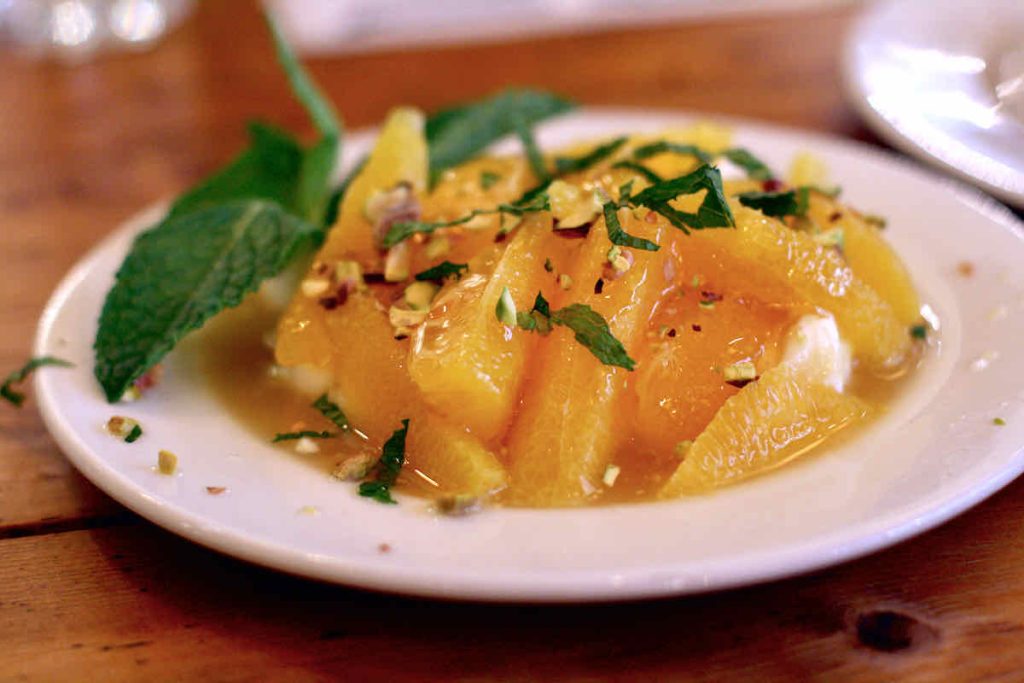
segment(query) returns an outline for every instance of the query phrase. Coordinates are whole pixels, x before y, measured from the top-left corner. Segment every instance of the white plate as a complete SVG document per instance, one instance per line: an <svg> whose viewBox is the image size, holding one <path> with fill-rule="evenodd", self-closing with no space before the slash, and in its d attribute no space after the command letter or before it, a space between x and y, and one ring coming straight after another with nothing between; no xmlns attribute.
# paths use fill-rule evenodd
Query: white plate
<svg viewBox="0 0 1024 683"><path fill-rule="evenodd" d="M982 187L1008 203L1024 208L1024 3L1019 0L888 0L873 4L848 35L843 71L849 96L872 127L894 145Z"/></svg>
<svg viewBox="0 0 1024 683"><path fill-rule="evenodd" d="M180 535L235 556L297 574L351 585L420 595L495 600L603 600L690 593L735 586L803 572L869 553L937 525L1003 487L1024 468L1024 346L1024 281L1019 267L1024 251L1016 220L999 204L876 151L838 140L749 123L736 123L738 140L781 169L795 152L810 149L826 159L852 204L889 217L887 234L910 267L925 298L941 318L940 345L888 413L848 445L713 495L671 502L568 510L492 510L462 519L438 518L420 500L404 498L399 506L384 506L357 496L352 488L270 446L224 414L186 353L169 357L163 385L140 402L119 406L106 405L91 372L91 344L104 295L133 235L160 214L154 209L115 232L77 265L57 289L41 321L36 350L75 360L75 370L45 369L36 376L37 396L48 427L74 464L94 483L134 511ZM683 114L592 109L543 126L539 138L547 145L630 131L653 131L688 122ZM131 446L111 438L101 427L115 412L139 418L146 436ZM153 472L160 447L179 454L180 472L171 478ZM349 163L369 146L370 136L362 133L348 140L345 157ZM955 275L955 266L965 259L975 263L977 273L970 279ZM205 486L228 486L229 494L207 495ZM988 369L972 371L972 362L989 358ZM317 516L299 513L306 506L319 508ZM1004 417L1007 426L993 426L993 417Z"/></svg>

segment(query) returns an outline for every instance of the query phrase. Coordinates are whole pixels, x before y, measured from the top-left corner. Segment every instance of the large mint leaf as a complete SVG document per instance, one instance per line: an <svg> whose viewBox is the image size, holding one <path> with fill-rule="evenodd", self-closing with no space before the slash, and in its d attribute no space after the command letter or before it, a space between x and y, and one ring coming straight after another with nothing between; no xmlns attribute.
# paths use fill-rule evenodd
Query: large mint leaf
<svg viewBox="0 0 1024 683"><path fill-rule="evenodd" d="M95 344L96 358L95 373L109 401L117 401L132 383L165 356L185 334L198 328L219 311L239 304L247 293L253 292L264 279L275 276L318 231L312 224L290 215L274 203L262 201L238 201L206 207L178 217L171 217L139 236L122 265L104 305Z"/></svg>
<svg viewBox="0 0 1024 683"><path fill-rule="evenodd" d="M510 134L516 133L554 115L566 112L575 106L572 102L550 93L526 89L510 89L476 102L440 111L428 118L425 130L429 148L430 172L433 182L443 170L459 165L484 151L489 145Z"/></svg>

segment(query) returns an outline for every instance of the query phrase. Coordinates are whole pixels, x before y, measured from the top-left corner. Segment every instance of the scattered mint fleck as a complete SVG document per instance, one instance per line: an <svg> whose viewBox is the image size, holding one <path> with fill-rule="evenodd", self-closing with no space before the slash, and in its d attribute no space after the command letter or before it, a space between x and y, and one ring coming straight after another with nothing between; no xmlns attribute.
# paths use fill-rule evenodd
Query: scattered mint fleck
<svg viewBox="0 0 1024 683"><path fill-rule="evenodd" d="M674 226L688 234L689 228L698 229L734 226L734 219L726 201L722 187L721 175L717 168L705 164L683 176L653 184L629 199L630 203L636 206L644 206L662 215ZM678 210L670 205L671 201L682 195L692 194L706 189L706 194L696 214Z"/></svg>
<svg viewBox="0 0 1024 683"><path fill-rule="evenodd" d="M1006 422L1003 418L999 417L995 417L993 420L993 424L996 426L1004 426L1007 424Z"/></svg>
<svg viewBox="0 0 1024 683"><path fill-rule="evenodd" d="M618 216L618 205L612 202L608 202L602 207L609 239L614 244L643 250L656 251L660 248L659 245L649 240L628 234L621 226Z"/></svg>
<svg viewBox="0 0 1024 683"><path fill-rule="evenodd" d="M695 145L675 143L665 140L659 140L636 148L633 153L634 160L640 160L668 152L683 155L693 156L703 164L709 164L713 159L712 155L702 150Z"/></svg>
<svg viewBox="0 0 1024 683"><path fill-rule="evenodd" d="M494 172L485 170L481 172L479 181L481 187L484 191L488 190L501 180L501 175Z"/></svg>
<svg viewBox="0 0 1024 683"><path fill-rule="evenodd" d="M722 155L734 164L744 169L750 179L763 181L775 178L774 174L768 166L745 148L732 148L724 151Z"/></svg>
<svg viewBox="0 0 1024 683"><path fill-rule="evenodd" d="M418 281L432 281L441 282L448 278L453 277L457 280L461 279L462 275L469 270L468 264L454 263L446 260L415 275L414 278Z"/></svg>
<svg viewBox="0 0 1024 683"><path fill-rule="evenodd" d="M409 423L409 419L403 419L401 428L395 431L383 446L381 456L375 467L376 472L374 481L363 482L359 488L359 495L371 498L381 503L388 504L393 504L397 503L391 495L391 489L397 481L398 476L405 461L405 447Z"/></svg>
<svg viewBox="0 0 1024 683"><path fill-rule="evenodd" d="M802 215L806 210L801 211L801 203L798 197L798 192L793 190L778 192L747 192L736 195L740 203L747 207L759 210L767 216L780 217L791 215Z"/></svg>
<svg viewBox="0 0 1024 683"><path fill-rule="evenodd" d="M928 329L927 325L922 323L923 324L916 324L910 328L910 334L912 338L919 340L925 340L927 337Z"/></svg>
<svg viewBox="0 0 1024 683"><path fill-rule="evenodd" d="M25 395L14 388L29 378L34 371L44 366L73 367L73 363L51 356L33 357L20 368L8 374L0 388L0 397L19 408L24 402Z"/></svg>
<svg viewBox="0 0 1024 683"><path fill-rule="evenodd" d="M127 435L122 439L127 443L132 443L134 442L143 435L143 430L139 424L135 424Z"/></svg>
<svg viewBox="0 0 1024 683"><path fill-rule="evenodd" d="M477 209L459 218L448 221L429 222L417 221L400 221L393 224L384 238L382 243L385 248L390 248L416 234L429 234L441 229L467 223L478 216L487 215L504 214L521 216L527 213L549 210L548 198L546 192L541 192L528 198L522 198L516 202L509 204L500 204L494 209Z"/></svg>
<svg viewBox="0 0 1024 683"><path fill-rule="evenodd" d="M662 182L663 178L658 174L639 163L628 160L624 160L614 163L612 168L621 168L632 171L639 174L646 179L649 183L654 184Z"/></svg>
<svg viewBox="0 0 1024 683"><path fill-rule="evenodd" d="M284 441L295 440L303 438L324 439L337 437L335 433L328 431L302 430L302 431L279 433L274 436L271 443L276 443Z"/></svg>
<svg viewBox="0 0 1024 683"><path fill-rule="evenodd" d="M635 361L630 357L621 343L611 332L606 321L602 316L587 305L576 303L554 311L550 310L550 305L539 291L531 311L518 313L517 322L520 328L545 335L551 331L553 325L565 326L573 331L575 340L586 348L604 364L621 367L631 371L635 366Z"/></svg>
<svg viewBox="0 0 1024 683"><path fill-rule="evenodd" d="M330 400L326 393L319 396L311 406L317 410L327 419L340 429L346 431L349 427L349 423L347 417L338 405Z"/></svg>
<svg viewBox="0 0 1024 683"><path fill-rule="evenodd" d="M555 174L559 176L581 172L590 168L611 156L627 142L628 138L624 136L615 138L608 142L597 146L591 151L581 156L575 157L555 157Z"/></svg>

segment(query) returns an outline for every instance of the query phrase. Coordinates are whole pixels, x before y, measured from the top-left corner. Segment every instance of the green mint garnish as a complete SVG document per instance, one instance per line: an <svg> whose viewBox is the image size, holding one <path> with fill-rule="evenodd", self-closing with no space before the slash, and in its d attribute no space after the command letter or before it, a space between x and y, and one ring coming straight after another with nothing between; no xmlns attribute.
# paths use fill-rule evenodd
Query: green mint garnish
<svg viewBox="0 0 1024 683"><path fill-rule="evenodd" d="M656 184L662 182L663 178L658 174L639 163L627 160L623 160L615 163L612 167L630 170L639 174L652 184Z"/></svg>
<svg viewBox="0 0 1024 683"><path fill-rule="evenodd" d="M409 419L403 419L401 428L395 431L383 445L381 457L375 466L376 471L375 480L361 483L359 487L359 495L371 498L381 503L388 504L393 504L397 503L391 495L391 489L397 481L398 476L405 461L405 447L409 423Z"/></svg>
<svg viewBox="0 0 1024 683"><path fill-rule="evenodd" d="M913 325L910 329L910 334L913 339L921 340L925 340L927 338L928 330L928 326L924 323Z"/></svg>
<svg viewBox="0 0 1024 683"><path fill-rule="evenodd" d="M578 157L555 157L555 174L559 176L581 172L588 169L604 160L613 154L627 142L628 138L623 136L611 140L596 147L591 151Z"/></svg>
<svg viewBox="0 0 1024 683"><path fill-rule="evenodd" d="M493 171L481 171L480 178L480 186L484 191L488 190L498 182L501 180L501 176Z"/></svg>
<svg viewBox="0 0 1024 683"><path fill-rule="evenodd" d="M431 184L434 184L444 170L457 166L481 153L493 143L523 127L527 128L545 119L571 110L575 105L567 100L546 92L523 89L509 89L480 101L439 111L427 119L425 131L429 150Z"/></svg>
<svg viewBox="0 0 1024 683"><path fill-rule="evenodd" d="M132 443L134 442L143 435L143 431L140 425L136 424L132 428L127 435L122 439L127 443Z"/></svg>
<svg viewBox="0 0 1024 683"><path fill-rule="evenodd" d="M586 348L604 364L620 367L633 371L636 362L630 357L621 343L611 332L607 323L601 315L585 304L572 304L554 311L550 310L550 305L539 291L533 307L529 312L519 312L516 317L518 326L522 329L536 332L545 335L551 331L553 325L565 326L573 331L575 340Z"/></svg>
<svg viewBox="0 0 1024 683"><path fill-rule="evenodd" d="M713 160L713 156L694 145L675 143L664 140L654 142L637 147L633 152L633 158L636 160L642 160L662 153L669 152L677 154L692 156L696 158L703 164L709 164Z"/></svg>
<svg viewBox="0 0 1024 683"><path fill-rule="evenodd" d="M1003 418L999 417L995 417L992 422L996 426L1004 426L1007 424L1005 420Z"/></svg>
<svg viewBox="0 0 1024 683"><path fill-rule="evenodd" d="M317 228L283 210L279 205L263 201L236 201L215 205L168 219L140 235L122 264L103 307L95 343L96 359L95 373L109 401L116 402L133 381L162 359L186 334L202 326L211 317L225 308L236 306L265 279L277 275L300 249L311 244L319 233Z"/></svg>
<svg viewBox="0 0 1024 683"><path fill-rule="evenodd" d="M113 288L107 294L94 347L96 351L95 373L109 401L117 401L130 384L168 353L185 334L202 326L212 315L237 304L266 278L277 275L302 248L322 240L324 219L329 207L328 181L336 159L341 128L329 103L319 93L273 24L269 23L277 54L295 96L304 106L320 134L320 140L307 150L287 133L259 123L250 127L251 146L229 165L179 198L163 221L139 236L122 264Z"/></svg>
<svg viewBox="0 0 1024 683"><path fill-rule="evenodd" d="M651 185L629 199L630 203L636 206L644 206L662 215L674 226L688 234L688 228L699 229L718 227L733 227L734 220L724 195L720 173L717 168L705 164L683 176ZM701 190L707 191L696 214L677 210L668 203L682 195L692 194Z"/></svg>
<svg viewBox="0 0 1024 683"><path fill-rule="evenodd" d="M486 215L505 214L519 216L529 213L549 210L548 196L542 192L525 199L522 198L513 204L500 204L494 209L482 209L474 210L459 218L448 221L431 222L415 221L405 221L397 222L392 225L382 241L384 248L390 248L416 234L430 234L439 229L455 226L469 222L478 216Z"/></svg>
<svg viewBox="0 0 1024 683"><path fill-rule="evenodd" d="M302 430L302 431L279 433L274 436L272 443L276 443L284 441L295 440L303 438L321 439L334 438L337 434L327 431Z"/></svg>
<svg viewBox="0 0 1024 683"><path fill-rule="evenodd" d="M747 150L743 148L732 148L725 151L721 154L734 164L744 169L750 179L763 181L773 179L775 176L769 167Z"/></svg>
<svg viewBox="0 0 1024 683"><path fill-rule="evenodd" d="M423 271L414 276L416 281L432 281L441 282L448 278L453 277L457 280L461 279L463 273L467 272L469 268L468 264L464 264L454 263L446 260L439 264Z"/></svg>
<svg viewBox="0 0 1024 683"><path fill-rule="evenodd" d="M520 119L515 124L515 131L521 142L528 162L536 178L542 183L550 182L551 176L546 167L545 161L538 145L534 137L532 127L528 121Z"/></svg>
<svg viewBox="0 0 1024 683"><path fill-rule="evenodd" d="M8 374L0 388L0 397L19 408L24 402L26 396L21 392L15 389L15 386L20 384L29 378L34 371L41 367L47 366L68 367L73 367L73 363L51 356L34 357L28 361L20 368Z"/></svg>
<svg viewBox="0 0 1024 683"><path fill-rule="evenodd" d="M317 410L327 419L337 426L340 430L347 430L349 427L349 422L347 417L338 405L330 400L326 393L317 398L312 407Z"/></svg>
<svg viewBox="0 0 1024 683"><path fill-rule="evenodd" d="M612 202L604 203L603 210L604 217L609 239L613 244L629 247L642 250L656 251L660 248L658 244L643 238L637 237L629 234L622 228L617 214L619 206Z"/></svg>
<svg viewBox="0 0 1024 683"><path fill-rule="evenodd" d="M782 192L747 192L736 195L739 202L745 206L758 210L768 216L781 217L789 215L801 215L806 212L806 200L803 204L804 208L801 212L801 202L796 189Z"/></svg>

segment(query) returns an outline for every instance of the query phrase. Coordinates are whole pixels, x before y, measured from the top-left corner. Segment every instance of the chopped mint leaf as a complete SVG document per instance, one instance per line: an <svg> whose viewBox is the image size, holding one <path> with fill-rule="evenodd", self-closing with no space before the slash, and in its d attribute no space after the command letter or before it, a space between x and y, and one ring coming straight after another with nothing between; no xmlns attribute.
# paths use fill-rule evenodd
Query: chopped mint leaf
<svg viewBox="0 0 1024 683"><path fill-rule="evenodd" d="M459 218L448 221L431 222L415 221L402 221L396 222L392 225L382 241L384 248L390 248L416 234L430 234L439 229L460 225L470 221L478 216L485 215L505 214L519 216L528 213L549 210L548 196L543 191L528 198L521 198L516 203L508 204L500 204L494 209L477 209Z"/></svg>
<svg viewBox="0 0 1024 683"><path fill-rule="evenodd" d="M726 150L722 153L729 161L745 170L750 179L763 181L772 179L776 177L769 167L747 150L743 148L732 148Z"/></svg>
<svg viewBox="0 0 1024 683"><path fill-rule="evenodd" d="M19 385L30 377L32 373L39 368L44 366L73 367L73 363L51 356L33 357L20 368L8 374L0 388L0 397L7 401L16 407L20 407L24 402L26 396L21 392L16 390L14 385Z"/></svg>
<svg viewBox="0 0 1024 683"><path fill-rule="evenodd" d="M656 184L663 181L662 177L642 164L632 161L625 160L614 163L612 167L630 170L639 174L652 184Z"/></svg>
<svg viewBox="0 0 1024 683"><path fill-rule="evenodd" d="M645 206L665 217L676 227L685 233L689 232L688 228L699 229L718 227L730 227L734 225L734 219L726 201L722 187L721 175L717 168L707 165L703 165L688 174L652 185L630 198L630 203L639 206ZM679 196L695 193L701 190L707 190L704 198L696 214L678 210L671 206L670 202Z"/></svg>
<svg viewBox="0 0 1024 683"><path fill-rule="evenodd" d="M532 128L528 122L520 120L515 122L515 131L521 142L524 150L525 155L536 178L542 183L547 182L552 178L546 167L545 161L539 147L536 142Z"/></svg>
<svg viewBox="0 0 1024 683"><path fill-rule="evenodd" d="M263 201L236 201L207 207L184 215L171 217L140 235L122 264L104 304L95 343L96 359L95 374L110 402L117 401L131 384L164 357L186 333L199 328L211 317L225 308L236 306L265 279L277 275L300 249L314 240L319 232L314 226L283 211L279 205Z"/></svg>
<svg viewBox="0 0 1024 683"><path fill-rule="evenodd" d="M359 488L359 495L371 498L381 503L390 504L397 504L390 492L396 482L405 460L405 447L409 423L409 419L403 419L401 428L395 431L383 445L382 454L375 467L376 472L374 481L363 482Z"/></svg>
<svg viewBox="0 0 1024 683"><path fill-rule="evenodd" d="M928 330L928 326L924 323L913 325L910 329L910 334L912 338L919 340L924 340L927 338Z"/></svg>
<svg viewBox="0 0 1024 683"><path fill-rule="evenodd" d="M454 263L446 260L439 264L423 271L415 275L415 280L420 281L442 281L450 277L454 277L457 280L461 279L463 273L468 271L469 267L468 264L464 264Z"/></svg>
<svg viewBox="0 0 1024 683"><path fill-rule="evenodd" d="M340 430L346 430L350 427L347 417L338 405L330 400L325 392L311 406L319 411L322 415L337 426Z"/></svg>
<svg viewBox="0 0 1024 683"><path fill-rule="evenodd" d="M337 437L335 433L328 431L301 430L303 431L279 433L274 436L271 443L276 443L284 441L295 440L303 438L324 439Z"/></svg>
<svg viewBox="0 0 1024 683"><path fill-rule="evenodd" d="M798 192L794 190L780 192L747 192L736 195L739 202L745 206L761 211L768 216L781 217L789 215L800 215L800 202L798 198Z"/></svg>
<svg viewBox="0 0 1024 683"><path fill-rule="evenodd" d="M659 245L646 239L630 235L622 228L617 214L619 206L612 202L604 203L603 212L609 240L614 244L643 250L656 251L660 248Z"/></svg>
<svg viewBox="0 0 1024 683"><path fill-rule="evenodd" d="M613 154L627 142L628 138L623 136L597 146L591 151L579 157L555 157L555 174L559 176L580 172L588 169L604 160Z"/></svg>
<svg viewBox="0 0 1024 683"><path fill-rule="evenodd" d="M604 364L622 367L628 370L633 370L636 362L628 355L620 341L612 335L607 323L601 315L585 304L571 304L561 309L552 311L547 300L538 292L534 305L530 312L519 312L516 317L518 326L527 331L535 331L543 335L549 333L553 325L559 325L567 327L573 331L575 340L586 348Z"/></svg>
<svg viewBox="0 0 1024 683"><path fill-rule="evenodd" d="M529 127L545 119L571 110L576 105L558 96L540 91L524 89L509 89L476 102L439 111L427 119L425 131L429 149L431 185L444 170L454 167L478 155L493 143L510 134L517 132L517 127L525 126Z"/></svg>
<svg viewBox="0 0 1024 683"><path fill-rule="evenodd" d="M481 171L480 178L480 186L484 191L488 190L499 181L500 181L502 176L492 171Z"/></svg>
<svg viewBox="0 0 1024 683"><path fill-rule="evenodd" d="M124 438L124 442L129 443L133 443L139 438L143 435L143 430L139 424L135 424L129 432Z"/></svg>
<svg viewBox="0 0 1024 683"><path fill-rule="evenodd" d="M616 366L632 371L636 363L627 353L621 342L613 336L604 318L587 305L577 303L569 305L551 313L551 323L568 327L574 332L575 340L584 346L604 364Z"/></svg>
<svg viewBox="0 0 1024 683"><path fill-rule="evenodd" d="M688 155L694 157L703 164L707 164L711 162L713 158L710 154L702 150L695 145L675 143L665 140L662 140L643 145L635 149L632 156L636 160L642 160L662 153L669 152L682 155Z"/></svg>

